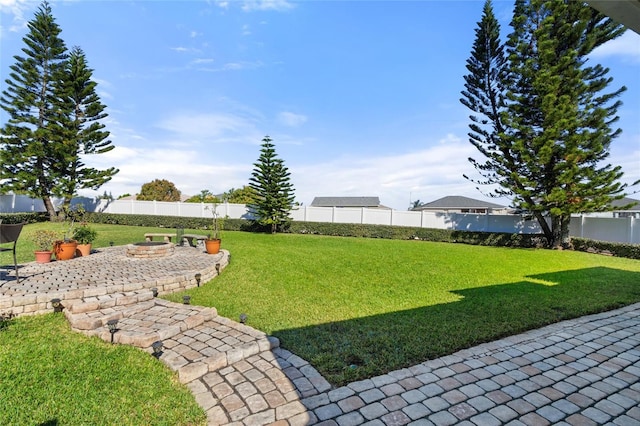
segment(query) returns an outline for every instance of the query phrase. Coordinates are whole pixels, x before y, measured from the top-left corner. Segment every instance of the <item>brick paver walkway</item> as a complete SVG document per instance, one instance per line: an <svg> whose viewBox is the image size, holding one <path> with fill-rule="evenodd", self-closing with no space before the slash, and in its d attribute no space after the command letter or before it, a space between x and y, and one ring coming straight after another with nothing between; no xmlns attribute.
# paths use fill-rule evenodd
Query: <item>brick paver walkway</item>
<svg viewBox="0 0 640 426"><path fill-rule="evenodd" d="M215 309L174 303L152 297L151 288L159 288L160 293L196 286L194 274L201 273L203 283L214 277L227 266L228 252L215 257L193 248L178 248L169 260L127 260L120 247L103 249L89 258L43 265L29 264L20 268L25 280L17 285L11 276L0 282L0 312L22 314L52 311L51 297L62 298L68 320L75 330L109 339L106 323L109 319L119 319L115 342L135 345L149 352L152 341L161 340L165 346L160 360L178 372L179 379L189 387L207 414L210 425L420 425L640 425L640 304L564 322L478 346L401 370L334 388L305 360L280 347L278 340L250 327L219 316Z"/></svg>

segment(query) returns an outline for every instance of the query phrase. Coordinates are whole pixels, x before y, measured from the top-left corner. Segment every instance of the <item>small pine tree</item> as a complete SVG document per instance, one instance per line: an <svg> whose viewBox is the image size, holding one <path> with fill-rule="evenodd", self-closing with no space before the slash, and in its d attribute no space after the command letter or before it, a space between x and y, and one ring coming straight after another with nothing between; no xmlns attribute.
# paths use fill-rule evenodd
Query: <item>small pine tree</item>
<svg viewBox="0 0 640 426"><path fill-rule="evenodd" d="M249 180L249 185L255 192L254 200L249 204L250 211L257 217L256 222L263 226L269 226L272 234L276 232L290 221L289 215L294 203L294 190L290 180L290 174L282 159L278 159L274 145L268 135L262 141L260 156L254 166L252 176Z"/></svg>
<svg viewBox="0 0 640 426"><path fill-rule="evenodd" d="M58 161L66 156L65 146L55 142L57 137L54 131L56 117L53 111L64 110L65 106L60 97L60 83L65 81L65 71L67 56L65 43L59 36L61 30L55 21L49 3L43 2L28 25L29 31L23 39L26 46L22 50L26 56L14 56L16 63L10 66L10 73L0 99L1 106L9 114L9 119L2 129L0 141L0 178L5 189L43 199L46 210L52 220L57 216L51 199L61 175L62 166Z"/></svg>
<svg viewBox="0 0 640 426"><path fill-rule="evenodd" d="M62 87L63 91L62 96L66 104L65 113L60 115L57 129L55 133L59 138L58 143L68 147L65 157L60 160L61 169L59 174L62 178L58 182L54 192L63 198L63 205L68 206L78 189L97 189L110 180L119 171L113 167L105 170L88 167L81 161L80 155L91 155L105 153L111 151L114 147L108 137L110 133L104 130L105 125L99 121L106 118L105 105L101 103L100 99L96 92L96 82L92 80L92 71L88 66L84 52L78 47L74 47L71 51L66 70L67 79Z"/></svg>

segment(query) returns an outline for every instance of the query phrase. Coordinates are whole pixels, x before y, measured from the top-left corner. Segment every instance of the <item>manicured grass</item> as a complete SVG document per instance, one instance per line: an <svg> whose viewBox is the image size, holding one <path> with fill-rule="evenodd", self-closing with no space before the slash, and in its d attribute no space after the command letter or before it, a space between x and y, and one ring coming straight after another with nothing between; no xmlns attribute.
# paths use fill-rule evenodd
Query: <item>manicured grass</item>
<svg viewBox="0 0 640 426"><path fill-rule="evenodd" d="M9 320L0 323L0 424L5 425L100 425L206 425L205 414L186 387L177 383L175 374L148 354L129 346L108 344L96 338L90 338L71 331L63 315L49 314Z"/></svg>
<svg viewBox="0 0 640 426"><path fill-rule="evenodd" d="M408 366L467 347L562 320L602 311L640 301L640 261L567 251L525 250L423 242L289 235L261 235L227 232L222 245L232 253L232 262L222 275L200 288L189 290L193 303L216 307L221 315L234 319L244 312L249 316L248 324L280 338L283 346L311 362L333 384L342 384ZM181 293L167 297L179 302Z"/></svg>

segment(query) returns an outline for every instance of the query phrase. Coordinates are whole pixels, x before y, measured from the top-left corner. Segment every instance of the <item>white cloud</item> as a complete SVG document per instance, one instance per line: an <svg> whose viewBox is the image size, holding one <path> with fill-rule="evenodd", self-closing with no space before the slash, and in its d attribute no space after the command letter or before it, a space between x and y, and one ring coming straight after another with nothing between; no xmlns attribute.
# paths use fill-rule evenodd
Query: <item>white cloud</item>
<svg viewBox="0 0 640 426"><path fill-rule="evenodd" d="M594 59L612 56L618 56L623 57L635 62L640 62L640 35L632 31L626 31L621 37L607 42L596 49L590 54Z"/></svg>
<svg viewBox="0 0 640 426"><path fill-rule="evenodd" d="M356 158L346 157L320 164L295 166L288 165L292 174L292 180L296 189L296 198L308 206L315 196L379 196L382 204L402 210L408 208L410 198L431 201L449 195L463 195L476 198L483 198L474 185L462 177L463 172L473 173L467 158L474 153L472 145L450 135L430 148L418 151L395 155Z"/></svg>
<svg viewBox="0 0 640 426"><path fill-rule="evenodd" d="M199 58L192 61L191 64L195 65L213 63L214 61L214 59L210 58Z"/></svg>
<svg viewBox="0 0 640 426"><path fill-rule="evenodd" d="M286 0L245 0L243 3L242 10L246 12L255 11L287 11L292 9L296 6L294 4Z"/></svg>
<svg viewBox="0 0 640 426"><path fill-rule="evenodd" d="M290 112L282 112L278 114L278 121L282 124L289 127L297 127L303 124L307 121L307 117L303 115Z"/></svg>
<svg viewBox="0 0 640 426"><path fill-rule="evenodd" d="M200 50L193 48L192 48L180 46L176 47L170 47L169 49L179 53L198 53L201 51Z"/></svg>
<svg viewBox="0 0 640 426"><path fill-rule="evenodd" d="M0 20L0 35L6 31L15 32L23 31L27 26L28 19L25 18L25 14L30 13L38 4L28 0L0 0L0 13L3 15L8 15L10 19L4 19ZM7 28L5 25L6 22L10 22Z"/></svg>
<svg viewBox="0 0 640 426"><path fill-rule="evenodd" d="M255 121L251 118L247 118L235 115L227 114L210 114L196 113L179 114L157 123L156 127L172 132L174 137L185 142L222 142L234 137L255 133Z"/></svg>
<svg viewBox="0 0 640 426"><path fill-rule="evenodd" d="M249 25L246 24L242 26L242 35L245 36L251 35L252 33Z"/></svg>

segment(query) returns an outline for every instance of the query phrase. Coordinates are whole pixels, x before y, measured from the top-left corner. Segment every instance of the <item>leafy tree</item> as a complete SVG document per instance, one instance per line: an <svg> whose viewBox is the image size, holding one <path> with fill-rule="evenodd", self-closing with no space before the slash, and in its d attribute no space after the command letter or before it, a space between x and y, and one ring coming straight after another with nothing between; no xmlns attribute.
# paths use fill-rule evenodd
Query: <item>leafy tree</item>
<svg viewBox="0 0 640 426"><path fill-rule="evenodd" d="M185 202L192 203L219 203L222 201L218 197L212 194L211 191L204 189L206 190L201 190L200 194L188 198Z"/></svg>
<svg viewBox="0 0 640 426"><path fill-rule="evenodd" d="M603 164L609 154L610 143L622 130L610 128L617 120L616 113L621 101L614 101L624 91L624 87L609 93L602 93L613 80L605 76L609 71L598 64L589 66L587 55L597 47L623 33L622 27L581 2L569 1L517 0L511 25L513 29L505 47L499 43L499 27L493 13L490 1L486 1L467 68L470 73L465 78L465 88L461 102L477 114L470 116L470 141L485 158L483 162L469 159L483 178L476 183L499 185L492 195L513 197L515 207L531 212L542 228L550 247L560 247L567 244L571 213L611 210L611 201L622 198L625 185L618 183L622 173L619 167Z"/></svg>
<svg viewBox="0 0 640 426"><path fill-rule="evenodd" d="M59 174L61 178L54 192L65 199L63 205L68 206L78 189L97 189L113 177L119 171L113 167L106 170L100 170L85 166L81 159L81 155L101 154L111 151L114 147L108 139L109 132L104 130L105 125L98 121L107 117L105 106L101 103L96 91L96 84L92 79L92 70L88 67L84 52L78 47L74 47L71 52L66 69L67 78L64 83L64 99L66 103L65 114L60 117L59 125L55 134L59 139L57 143L68 146L65 157L60 160L61 169Z"/></svg>
<svg viewBox="0 0 640 426"><path fill-rule="evenodd" d="M53 111L64 110L65 106L60 97L60 82L65 81L65 71L67 56L65 43L59 36L61 30L52 15L50 6L45 2L40 6L33 19L28 24L29 31L23 39L26 46L22 50L25 56L14 56L16 63L10 66L10 73L0 99L1 106L9 114L9 119L2 129L0 144L0 178L6 190L27 194L33 197L41 198L51 219L55 218L56 214L51 198L61 177L61 165L58 160L65 157L66 146L59 144L55 131L57 118Z"/></svg>
<svg viewBox="0 0 640 426"><path fill-rule="evenodd" d="M278 228L290 222L289 213L294 202L294 190L290 180L290 174L282 159L278 158L273 143L269 136L265 136L262 141L261 153L254 167L249 185L255 192L255 197L249 205L250 211L257 217L256 221L261 225L270 227L271 233L276 233Z"/></svg>
<svg viewBox="0 0 640 426"><path fill-rule="evenodd" d="M142 185L140 193L136 197L137 200L150 201L180 201L181 193L172 182L164 179L156 179L151 182L146 183Z"/></svg>
<svg viewBox="0 0 640 426"><path fill-rule="evenodd" d="M237 189L233 188L226 192L222 195L223 201L234 204L251 204L254 199L255 199L256 193L254 189L250 186L246 185L241 188Z"/></svg>

